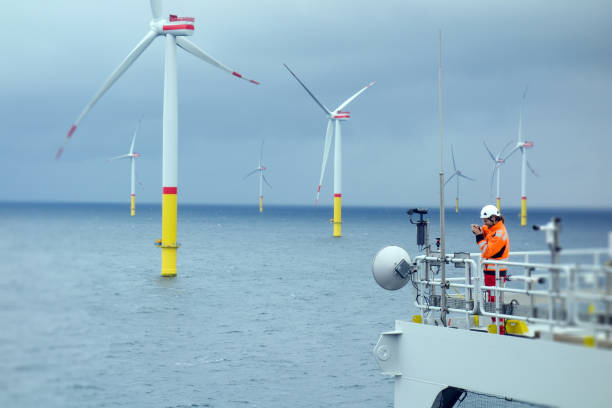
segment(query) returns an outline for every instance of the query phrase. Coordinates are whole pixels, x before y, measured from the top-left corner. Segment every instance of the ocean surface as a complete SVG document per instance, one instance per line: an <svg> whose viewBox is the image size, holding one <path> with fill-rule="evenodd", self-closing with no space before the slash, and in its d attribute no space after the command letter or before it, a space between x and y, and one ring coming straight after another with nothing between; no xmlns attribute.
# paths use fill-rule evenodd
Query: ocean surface
<svg viewBox="0 0 612 408"><path fill-rule="evenodd" d="M0 407L369 407L393 407L393 380L382 376L371 352L381 332L393 329L395 319L409 319L415 312L410 287L392 293L379 288L371 276L371 262L378 250L387 245L401 245L413 256L419 253L415 244L416 231L402 208L343 208L343 238L332 239L331 208L266 206L261 215L256 206L179 206L178 277L169 279L160 277L160 251L153 242L162 235L160 206L138 204L136 217L129 216L129 204L42 204L0 203ZM561 242L563 248L607 247L608 231L612 229L612 210L537 210L530 210L529 223L545 224L553 215L563 219ZM446 210L447 252L478 251L468 225L479 222L477 209ZM504 212L513 250L546 249L543 233L519 226L518 209ZM438 236L439 214L431 211L431 238Z"/></svg>

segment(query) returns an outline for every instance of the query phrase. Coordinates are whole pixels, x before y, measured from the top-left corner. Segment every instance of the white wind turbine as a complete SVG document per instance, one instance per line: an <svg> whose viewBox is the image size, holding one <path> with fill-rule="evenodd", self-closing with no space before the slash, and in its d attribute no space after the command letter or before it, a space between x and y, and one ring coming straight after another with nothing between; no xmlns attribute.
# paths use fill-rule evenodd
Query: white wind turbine
<svg viewBox="0 0 612 408"><path fill-rule="evenodd" d="M141 124L141 120L139 120L132 139L130 148L129 153L111 158L110 157L109 161L119 160L122 159L129 158L131 163L131 216L135 216L135 164L136 158L140 157L139 153L134 152L135 141Z"/></svg>
<svg viewBox="0 0 612 408"><path fill-rule="evenodd" d="M193 55L235 76L255 84L259 83L245 78L242 75L223 65L203 51L184 37L193 34L195 18L189 17L179 17L175 15L169 15L168 19L162 17L161 0L149 0L153 17L149 25L149 31L114 71L83 110L68 132L66 139L56 154L56 158L60 157L66 144L73 135L79 123L95 104L132 64L158 35L165 37L164 93L163 110L162 197L162 237L160 245L162 249L162 276L176 276L177 228L176 222L177 218L178 154L178 104L177 81L177 62L176 57L177 45Z"/></svg>
<svg viewBox="0 0 612 408"><path fill-rule="evenodd" d="M451 146L452 161L454 170L454 173L446 180L445 185L449 182L456 176L456 182L457 187L456 198L456 204L455 209L457 214L458 212L459 190L459 178L464 178L468 180L475 181L474 179L464 175L461 171L457 169L455 160L454 155L453 147Z"/></svg>
<svg viewBox="0 0 612 408"><path fill-rule="evenodd" d="M344 121L350 119L350 112L342 111L347 105L368 88L375 84L375 82L370 83L353 95L332 111L325 107L304 84L289 68L285 63L285 67L313 99L323 110L328 117L328 123L326 133L323 157L320 178L316 194L315 205L318 204L319 197L332 140L332 133L335 140L334 149L334 198L333 237L341 237L341 208L342 188L341 165L342 161L341 146L341 128L340 121Z"/></svg>
<svg viewBox="0 0 612 408"><path fill-rule="evenodd" d="M493 181L496 174L497 176L496 204L499 212L501 210L500 193L500 181L501 167L505 162L506 160L503 156L504 151L512 144L511 140L509 143L505 145L503 149L495 156L488 147L486 143L487 142L483 142L485 147L491 158L495 163L492 175L491 182L491 188L492 190Z"/></svg>
<svg viewBox="0 0 612 408"><path fill-rule="evenodd" d="M258 167L244 176L243 180L256 173L259 172L259 213L263 212L263 182L265 182L271 189L272 187L268 181L265 177L264 172L267 168L262 164L263 158L263 151L264 141L262 141L260 152L260 156L259 163Z"/></svg>
<svg viewBox="0 0 612 408"><path fill-rule="evenodd" d="M531 165L527 160L527 149L533 147L533 142L529 141L523 141L522 136L522 132L523 110L527 92L527 88L526 86L522 99L519 120L518 139L514 149L510 152L506 158L506 160L515 152L520 149L522 157L521 176L521 226L527 226L527 213L526 180L526 167L537 177L538 175L533 169Z"/></svg>

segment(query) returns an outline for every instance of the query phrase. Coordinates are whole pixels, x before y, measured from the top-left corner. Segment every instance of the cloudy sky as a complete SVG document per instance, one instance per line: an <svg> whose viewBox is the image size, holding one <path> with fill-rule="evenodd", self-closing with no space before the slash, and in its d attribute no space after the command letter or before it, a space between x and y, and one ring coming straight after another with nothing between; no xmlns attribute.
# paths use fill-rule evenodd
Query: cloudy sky
<svg viewBox="0 0 612 408"><path fill-rule="evenodd" d="M312 204L319 176L327 118L281 64L287 63L328 107L333 108L370 81L378 81L349 106L353 118L343 126L343 193L345 205L406 206L438 203L439 142L438 75L438 30L442 30L445 174L451 174L450 148L453 144L458 168L478 181L461 183L461 204L476 207L494 198L489 188L493 164L483 146L484 140L495 152L517 136L521 94L529 86L524 115L524 138L535 142L528 158L541 177L528 176L528 198L531 206L565 206L612 207L612 136L612 4L609 0L569 1L487 1L237 0L211 1L181 0L164 2L164 12L196 17L196 30L191 40L224 64L262 83L258 87L237 79L179 49L179 203L258 203L257 178L243 181L242 176L257 167L260 143L265 139L264 162L272 188L264 192L266 204ZM140 183L137 202L161 202L162 99L163 95L163 41L159 37L118 81L82 121L59 162L54 157L73 121L114 69L147 32L151 14L148 0L62 1L27 0L3 4L3 60L0 66L2 135L0 201L66 201L129 202L129 162L106 162L107 158L126 153L139 116L145 115L135 149L143 155L136 165ZM518 153L502 169L502 204L520 206L520 162ZM330 158L321 197L322 204L332 204L333 162ZM456 186L448 184L447 204L453 206Z"/></svg>

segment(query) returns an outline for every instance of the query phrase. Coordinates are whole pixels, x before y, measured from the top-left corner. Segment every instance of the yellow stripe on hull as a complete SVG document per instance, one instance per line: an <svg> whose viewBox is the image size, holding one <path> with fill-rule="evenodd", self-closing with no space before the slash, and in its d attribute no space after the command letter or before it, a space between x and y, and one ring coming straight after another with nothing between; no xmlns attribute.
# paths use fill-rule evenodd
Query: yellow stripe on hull
<svg viewBox="0 0 612 408"><path fill-rule="evenodd" d="M131 216L134 216L135 214L135 195L131 195Z"/></svg>
<svg viewBox="0 0 612 408"><path fill-rule="evenodd" d="M172 194L163 194L162 203L162 265L161 276L170 277L176 276L177 272L177 245L176 241L177 233L177 193Z"/></svg>
<svg viewBox="0 0 612 408"><path fill-rule="evenodd" d="M526 197L522 197L521 202L521 226L526 226L527 224L527 208Z"/></svg>
<svg viewBox="0 0 612 408"><path fill-rule="evenodd" d="M259 211L260 213L263 212L263 196L260 196L259 201Z"/></svg>
<svg viewBox="0 0 612 408"><path fill-rule="evenodd" d="M333 228L333 236L336 237L341 237L341 222L342 224L341 215L341 202L342 198L341 195L335 195L334 198L334 214L333 221L334 219Z"/></svg>

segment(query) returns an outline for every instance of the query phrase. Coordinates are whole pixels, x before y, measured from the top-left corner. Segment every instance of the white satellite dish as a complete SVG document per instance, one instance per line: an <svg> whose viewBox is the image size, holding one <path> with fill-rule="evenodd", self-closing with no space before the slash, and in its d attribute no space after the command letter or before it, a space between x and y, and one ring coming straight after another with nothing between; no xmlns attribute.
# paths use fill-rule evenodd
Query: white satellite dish
<svg viewBox="0 0 612 408"><path fill-rule="evenodd" d="M396 290L402 288L410 279L410 275L413 268L411 264L411 260L409 255L403 248L396 246L389 246L380 250L374 258L372 269L373 276L377 283L383 288L387 290Z"/></svg>

